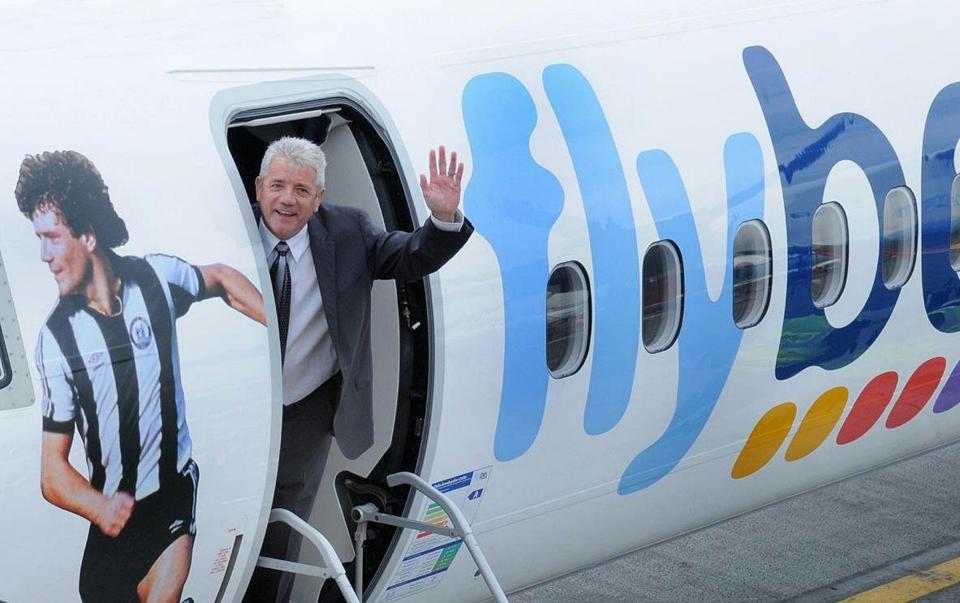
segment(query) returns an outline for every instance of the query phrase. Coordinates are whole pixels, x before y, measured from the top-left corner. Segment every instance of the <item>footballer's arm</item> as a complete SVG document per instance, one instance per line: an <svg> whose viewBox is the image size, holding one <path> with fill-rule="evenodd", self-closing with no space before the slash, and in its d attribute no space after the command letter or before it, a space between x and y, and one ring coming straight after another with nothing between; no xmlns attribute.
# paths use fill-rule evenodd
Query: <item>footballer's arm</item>
<svg viewBox="0 0 960 603"><path fill-rule="evenodd" d="M240 272L224 264L211 264L198 267L203 278L205 293L204 298L221 297L227 305L259 323L266 325L266 321L262 295L253 284Z"/></svg>
<svg viewBox="0 0 960 603"><path fill-rule="evenodd" d="M69 462L68 457L74 434L43 432L42 437L41 464L41 492L45 499L54 505L81 516L98 526L106 536L115 537L123 530L132 513L134 505L134 498L125 492L119 492L112 497L107 497L93 487Z"/></svg>

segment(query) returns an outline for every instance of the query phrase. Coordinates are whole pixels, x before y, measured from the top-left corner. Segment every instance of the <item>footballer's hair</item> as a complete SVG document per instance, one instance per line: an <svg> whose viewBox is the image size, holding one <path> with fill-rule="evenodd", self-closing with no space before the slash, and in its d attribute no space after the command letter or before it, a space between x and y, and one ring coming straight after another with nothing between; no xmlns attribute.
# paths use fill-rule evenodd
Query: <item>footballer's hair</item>
<svg viewBox="0 0 960 603"><path fill-rule="evenodd" d="M77 151L53 151L26 156L21 164L15 195L19 209L28 219L32 219L37 211L53 209L75 236L93 233L102 247L111 249L125 244L129 237L125 223L117 214L109 197L108 188L93 163Z"/></svg>

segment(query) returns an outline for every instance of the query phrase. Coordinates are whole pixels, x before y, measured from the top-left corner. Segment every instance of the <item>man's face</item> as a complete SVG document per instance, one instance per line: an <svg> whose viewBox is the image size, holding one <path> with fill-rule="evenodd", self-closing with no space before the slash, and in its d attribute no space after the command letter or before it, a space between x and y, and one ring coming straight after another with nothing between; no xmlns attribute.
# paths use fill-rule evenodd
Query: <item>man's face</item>
<svg viewBox="0 0 960 603"><path fill-rule="evenodd" d="M84 234L77 237L63 221L57 210L49 208L39 209L33 214L32 221L35 233L40 240L41 250L41 260L46 263L53 274L61 297L77 293L89 282L92 272L92 260L96 244L96 238L90 234Z"/></svg>
<svg viewBox="0 0 960 603"><path fill-rule="evenodd" d="M272 160L265 175L256 179L256 197L262 212L262 217L270 231L281 240L288 240L304 226L319 207L324 191L317 189L315 169L308 167L299 167L284 158L278 157Z"/></svg>

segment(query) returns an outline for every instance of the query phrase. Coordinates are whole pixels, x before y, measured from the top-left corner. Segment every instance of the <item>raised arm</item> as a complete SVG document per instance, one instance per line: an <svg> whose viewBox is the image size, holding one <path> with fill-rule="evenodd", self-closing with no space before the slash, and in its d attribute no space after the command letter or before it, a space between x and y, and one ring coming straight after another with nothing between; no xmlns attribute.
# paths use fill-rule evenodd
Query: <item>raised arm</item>
<svg viewBox="0 0 960 603"><path fill-rule="evenodd" d="M198 267L203 279L205 298L216 297L221 297L227 305L259 323L266 325L266 320L262 295L253 284L240 272L223 264L211 264Z"/></svg>
<svg viewBox="0 0 960 603"><path fill-rule="evenodd" d="M134 499L128 493L120 492L109 499L97 490L69 463L68 456L72 444L73 434L44 432L42 436L41 465L41 492L45 499L56 506L81 516L98 526L107 536L116 537L123 530L133 511Z"/></svg>

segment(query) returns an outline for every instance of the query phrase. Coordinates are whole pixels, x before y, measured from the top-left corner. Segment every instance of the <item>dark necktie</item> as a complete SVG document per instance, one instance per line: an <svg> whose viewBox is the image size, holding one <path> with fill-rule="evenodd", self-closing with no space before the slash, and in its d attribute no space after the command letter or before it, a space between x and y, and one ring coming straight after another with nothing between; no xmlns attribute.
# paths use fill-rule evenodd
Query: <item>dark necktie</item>
<svg viewBox="0 0 960 603"><path fill-rule="evenodd" d="M291 290L291 279L287 259L289 248L287 242L281 241L275 246L276 257L271 266L270 271L277 310L280 335L281 355L282 363L285 356L289 319Z"/></svg>

